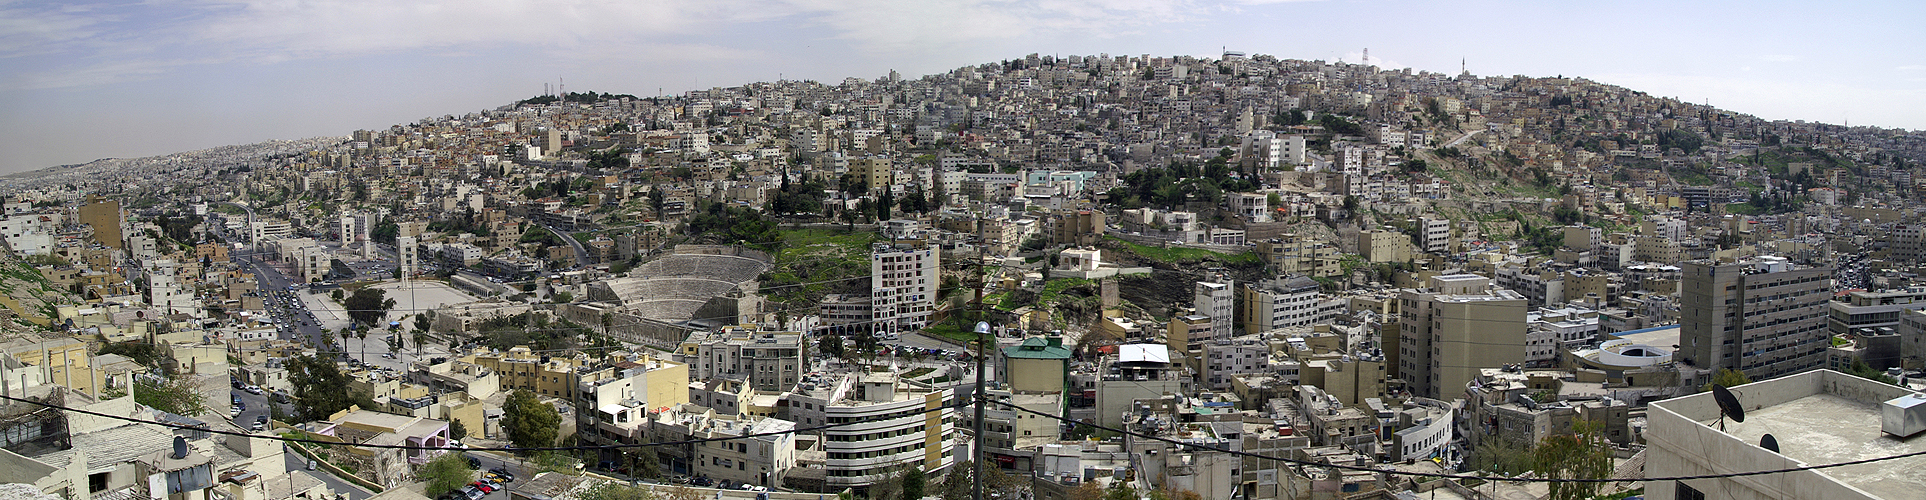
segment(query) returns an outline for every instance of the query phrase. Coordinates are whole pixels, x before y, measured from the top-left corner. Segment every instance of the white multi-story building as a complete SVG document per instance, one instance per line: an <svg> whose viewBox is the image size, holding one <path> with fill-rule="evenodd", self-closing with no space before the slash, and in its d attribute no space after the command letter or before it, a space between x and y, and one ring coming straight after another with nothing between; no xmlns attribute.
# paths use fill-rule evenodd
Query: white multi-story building
<svg viewBox="0 0 1926 500"><path fill-rule="evenodd" d="M251 237L253 243L261 243L290 236L293 232L292 226L288 221L254 221L251 226Z"/></svg>
<svg viewBox="0 0 1926 500"><path fill-rule="evenodd" d="M1281 277L1275 281L1244 284L1242 288L1245 309L1243 319L1245 333L1256 333L1291 327L1308 326L1327 318L1320 312L1318 298L1319 284L1307 277Z"/></svg>
<svg viewBox="0 0 1926 500"><path fill-rule="evenodd" d="M1255 336L1245 336L1234 339L1227 339L1203 344L1202 374L1205 387L1215 391L1225 390L1231 388L1234 376L1241 374L1269 373L1270 346Z"/></svg>
<svg viewBox="0 0 1926 500"><path fill-rule="evenodd" d="M836 375L799 386L797 391L785 394L787 417L798 425L806 427L853 422L863 423L821 430L821 449L825 453L826 489L833 492L852 487L863 492L871 485L888 479L902 466L916 465L927 474L937 474L955 462L953 451L957 413L953 406L953 390L948 388L927 390L901 382L895 373L861 373Z"/></svg>
<svg viewBox="0 0 1926 500"><path fill-rule="evenodd" d="M729 327L717 330L693 332L677 348L677 361L690 365L689 376L691 380L705 380L715 378L745 379L757 390L779 392L792 389L799 380L804 367L801 349L802 334L798 332L771 332L738 327Z"/></svg>
<svg viewBox="0 0 1926 500"><path fill-rule="evenodd" d="M1451 231L1451 223L1450 219L1434 217L1420 217L1419 243L1423 251L1429 253L1441 253L1448 250Z"/></svg>
<svg viewBox="0 0 1926 500"><path fill-rule="evenodd" d="M1204 282L1196 283L1193 306L1197 314L1212 318L1211 327L1206 338L1192 337L1191 342L1206 342L1218 339L1227 339L1231 337L1233 328L1235 295L1231 282L1222 283Z"/></svg>
<svg viewBox="0 0 1926 500"><path fill-rule="evenodd" d="M1268 196L1264 193L1232 193L1227 197L1232 210L1235 215L1250 223L1270 222L1272 220L1268 203Z"/></svg>
<svg viewBox="0 0 1926 500"><path fill-rule="evenodd" d="M398 265L403 277L411 277L420 271L418 245L415 237L409 236L396 237L396 252Z"/></svg>
<svg viewBox="0 0 1926 500"><path fill-rule="evenodd" d="M676 466L686 466L690 474L728 482L770 487L781 486L784 473L796 466L797 457L795 443L796 423L774 418L740 418L718 414L711 408L699 413L684 410L697 407L684 407L656 414L651 419L649 434L656 441L674 441L729 438L734 436L757 435L756 437L699 443L691 446L677 447L667 452Z"/></svg>
<svg viewBox="0 0 1926 500"><path fill-rule="evenodd" d="M937 249L926 246L920 248L908 245L877 244L871 255L871 319L877 332L915 331L928 324L929 318L934 311L940 278L939 272L940 256Z"/></svg>

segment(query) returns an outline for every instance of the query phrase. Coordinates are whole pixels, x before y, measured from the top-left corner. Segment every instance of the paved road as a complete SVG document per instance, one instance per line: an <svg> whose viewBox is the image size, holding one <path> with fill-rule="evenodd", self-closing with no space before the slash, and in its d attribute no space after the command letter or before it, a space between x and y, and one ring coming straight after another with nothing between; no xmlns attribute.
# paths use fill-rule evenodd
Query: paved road
<svg viewBox="0 0 1926 500"><path fill-rule="evenodd" d="M245 405L245 410L238 415L232 416L231 421L238 427L242 429L251 429L252 423L261 416L271 415L269 405L273 404L265 391L262 395L255 395L243 390L235 389L230 391L231 396L239 396ZM290 415L294 413L294 407L290 404L281 404L282 412Z"/></svg>
<svg viewBox="0 0 1926 500"><path fill-rule="evenodd" d="M1454 147L1476 135L1485 131L1485 129L1476 129L1468 132L1440 147Z"/></svg>
<svg viewBox="0 0 1926 500"><path fill-rule="evenodd" d="M555 228L544 225L543 227L570 245L573 250L576 260L577 265L587 265L592 263L588 258L588 254L583 245L570 234Z"/></svg>

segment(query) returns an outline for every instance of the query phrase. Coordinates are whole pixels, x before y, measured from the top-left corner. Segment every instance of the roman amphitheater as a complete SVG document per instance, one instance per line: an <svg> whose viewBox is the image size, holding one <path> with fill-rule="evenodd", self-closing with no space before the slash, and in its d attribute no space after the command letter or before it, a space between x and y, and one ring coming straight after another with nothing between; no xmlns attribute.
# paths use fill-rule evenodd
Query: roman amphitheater
<svg viewBox="0 0 1926 500"><path fill-rule="evenodd" d="M729 246L705 245L679 245L670 253L636 267L627 277L601 281L589 285L587 292L589 303L565 309L563 313L578 322L590 325L600 324L599 316L605 312L613 315L614 334L638 342L674 344L691 328L740 323L760 312L760 297L756 294L757 278L773 266L765 252Z"/></svg>

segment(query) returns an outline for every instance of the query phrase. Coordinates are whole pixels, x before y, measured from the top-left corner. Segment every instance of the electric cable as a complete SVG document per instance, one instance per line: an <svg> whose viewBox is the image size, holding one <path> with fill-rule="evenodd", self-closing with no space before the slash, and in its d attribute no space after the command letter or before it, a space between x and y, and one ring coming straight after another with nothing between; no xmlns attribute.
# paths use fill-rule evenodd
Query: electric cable
<svg viewBox="0 0 1926 500"><path fill-rule="evenodd" d="M1466 480L1474 479L1486 481L1559 483L1599 483L1665 481L1679 481L1741 477L1815 470L1865 464L1926 455L1926 451L1921 451L1852 461L1769 470L1681 476L1630 478L1521 478L1390 470L1331 463L1320 463L1290 458L1270 456L1180 441L1173 439L1073 420L1068 418L1037 411L994 399L984 399L989 403L1063 422L1199 450L1221 452L1242 457L1272 460L1308 467L1317 467L1392 475L1443 479Z"/></svg>

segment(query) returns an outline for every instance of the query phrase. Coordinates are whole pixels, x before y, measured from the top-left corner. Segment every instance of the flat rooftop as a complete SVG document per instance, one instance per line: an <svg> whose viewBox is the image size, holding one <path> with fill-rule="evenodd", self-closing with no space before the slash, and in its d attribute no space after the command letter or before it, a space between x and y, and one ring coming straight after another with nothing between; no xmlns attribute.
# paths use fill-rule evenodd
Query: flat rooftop
<svg viewBox="0 0 1926 500"><path fill-rule="evenodd" d="M1681 325L1674 324L1664 326L1619 332L1610 335L1640 344L1662 348L1669 350L1680 343Z"/></svg>
<svg viewBox="0 0 1926 500"><path fill-rule="evenodd" d="M1899 439L1881 432L1881 413L1876 403L1861 402L1826 393L1819 393L1754 410L1749 408L1744 423L1725 421L1725 432L1746 442L1758 443L1762 434L1771 433L1778 442L1782 455L1812 465L1822 465L1926 451L1926 434L1919 434L1907 439ZM1926 489L1926 455L1856 465L1829 468L1818 471L1883 499L1915 498ZM1717 422L1715 418L1700 423L1716 428Z"/></svg>

